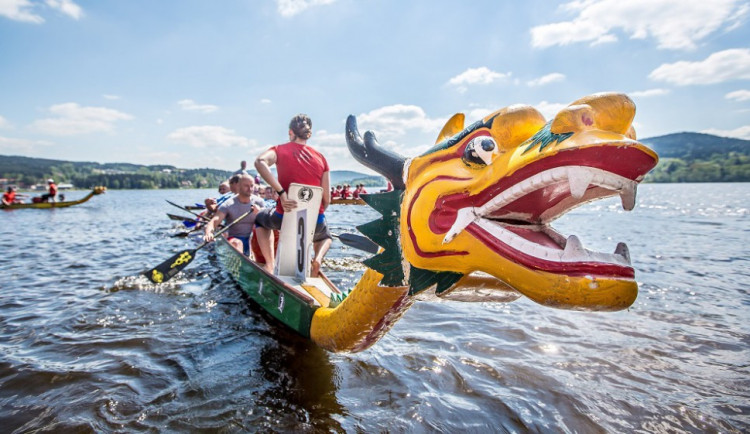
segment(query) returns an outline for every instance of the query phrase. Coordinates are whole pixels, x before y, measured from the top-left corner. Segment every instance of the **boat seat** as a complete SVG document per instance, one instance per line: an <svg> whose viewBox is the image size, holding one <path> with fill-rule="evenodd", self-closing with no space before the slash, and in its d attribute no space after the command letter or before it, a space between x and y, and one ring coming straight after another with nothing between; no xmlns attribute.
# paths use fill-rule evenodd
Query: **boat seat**
<svg viewBox="0 0 750 434"><path fill-rule="evenodd" d="M296 277L290 276L278 276L282 281L300 291L308 294L315 299L315 306L321 307L328 307L330 303L330 299L333 291L323 279L319 277L307 277L304 282L300 282Z"/></svg>

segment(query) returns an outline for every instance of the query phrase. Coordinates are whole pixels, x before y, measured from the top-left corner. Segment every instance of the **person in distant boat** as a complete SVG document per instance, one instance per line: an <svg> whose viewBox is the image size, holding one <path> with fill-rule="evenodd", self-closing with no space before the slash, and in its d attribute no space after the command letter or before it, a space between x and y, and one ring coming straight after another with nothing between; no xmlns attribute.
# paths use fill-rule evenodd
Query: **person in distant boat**
<svg viewBox="0 0 750 434"><path fill-rule="evenodd" d="M255 162L255 167L264 180L280 195L275 209L267 209L261 212L256 219L256 233L261 251L266 261L266 270L272 272L275 260L271 245L273 229L280 229L284 213L295 209L297 202L288 196L287 191L291 183L297 183L322 187L323 195L313 239L314 255L310 273L312 277L317 277L324 257L331 245L332 237L326 223L324 212L330 203L330 170L326 159L320 152L308 145L307 140L312 136L312 122L307 115L299 114L291 119L288 132L290 142L272 147L258 156ZM278 177L274 176L270 169L275 163Z"/></svg>
<svg viewBox="0 0 750 434"><path fill-rule="evenodd" d="M367 192L364 187L364 184L357 184L356 188L352 193L353 198L355 199L359 199L361 194L367 194Z"/></svg>
<svg viewBox="0 0 750 434"><path fill-rule="evenodd" d="M55 181L51 178L47 180L48 188L48 193L42 195L41 198L42 201L52 201L54 202L57 195L58 188L54 182Z"/></svg>
<svg viewBox="0 0 750 434"><path fill-rule="evenodd" d="M341 192L341 198L344 199L351 199L352 195L352 193L350 190L350 186L349 184L345 184Z"/></svg>
<svg viewBox="0 0 750 434"><path fill-rule="evenodd" d="M8 206L14 203L17 201L15 188L11 186L7 186L7 190L2 196L2 204Z"/></svg>
<svg viewBox="0 0 750 434"><path fill-rule="evenodd" d="M264 205L263 200L259 197L252 194L254 183L253 178L248 175L239 175L238 190L238 194L234 197L221 204L213 217L206 225L204 229L204 241L209 242L214 241L214 229L223 221L232 222L248 211L252 211L252 213L245 217L229 229L227 239L234 248L246 255L249 255L250 249L250 239L257 215Z"/></svg>
<svg viewBox="0 0 750 434"><path fill-rule="evenodd" d="M237 175L248 174L247 170L246 172L247 163L244 159L240 164L240 169L239 169L233 173L233 175Z"/></svg>
<svg viewBox="0 0 750 434"><path fill-rule="evenodd" d="M337 185L335 188L335 190L332 190L332 198L337 198L335 199L343 198L341 197L342 189L343 188L341 185Z"/></svg>

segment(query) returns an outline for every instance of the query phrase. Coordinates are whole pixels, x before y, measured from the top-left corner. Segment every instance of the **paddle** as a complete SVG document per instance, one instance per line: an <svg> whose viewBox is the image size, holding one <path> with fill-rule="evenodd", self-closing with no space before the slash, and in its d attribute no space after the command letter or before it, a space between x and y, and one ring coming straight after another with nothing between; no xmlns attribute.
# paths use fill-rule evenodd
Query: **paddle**
<svg viewBox="0 0 750 434"><path fill-rule="evenodd" d="M167 213L167 217L168 216L170 220L181 221L194 221L195 219L191 217L186 217Z"/></svg>
<svg viewBox="0 0 750 434"><path fill-rule="evenodd" d="M156 267L143 274L153 283L162 283L167 281L190 264L194 258L197 251L210 243L205 241L194 249L184 250L174 255ZM214 237L219 236L254 211L251 209L240 216L222 229L214 233Z"/></svg>
<svg viewBox="0 0 750 434"><path fill-rule="evenodd" d="M185 231L181 232L171 235L171 237L178 237L182 238L186 237L192 233L193 233L204 228L201 224L201 226L197 226L189 231Z"/></svg>
<svg viewBox="0 0 750 434"><path fill-rule="evenodd" d="M168 203L191 214L205 221L211 220L208 217L195 213L185 207L183 207L172 202L168 200L165 201L168 202Z"/></svg>
<svg viewBox="0 0 750 434"><path fill-rule="evenodd" d="M338 235L333 235L336 237L344 244L349 246L366 252L375 254L379 252L380 247L375 243L368 238L364 236L352 233L343 233Z"/></svg>

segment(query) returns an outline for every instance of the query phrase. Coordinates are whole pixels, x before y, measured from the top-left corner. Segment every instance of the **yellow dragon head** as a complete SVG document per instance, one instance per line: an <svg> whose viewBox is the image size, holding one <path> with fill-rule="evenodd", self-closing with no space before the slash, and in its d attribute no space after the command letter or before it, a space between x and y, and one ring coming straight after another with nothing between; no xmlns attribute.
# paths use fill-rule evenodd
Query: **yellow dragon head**
<svg viewBox="0 0 750 434"><path fill-rule="evenodd" d="M638 294L627 246L621 242L612 254L586 250L576 235L566 237L551 228L550 223L576 206L605 197L620 195L625 210L632 210L635 204L636 186L657 163L658 157L653 151L637 141L631 124L635 114L635 105L625 94L603 93L588 96L576 101L561 111L549 122L531 106L506 107L465 128L463 113L453 116L440 133L436 145L423 155L407 159L383 149L369 130L361 139L353 115L347 120L347 140L350 150L357 160L387 177L395 187L394 193L371 195L364 200L383 214L383 219L363 225L358 229L386 250L364 263L385 275L382 285L410 285L412 295L434 286L439 295L481 286L485 290L505 290L509 287L543 305L562 308L589 310L618 310L630 306Z"/></svg>

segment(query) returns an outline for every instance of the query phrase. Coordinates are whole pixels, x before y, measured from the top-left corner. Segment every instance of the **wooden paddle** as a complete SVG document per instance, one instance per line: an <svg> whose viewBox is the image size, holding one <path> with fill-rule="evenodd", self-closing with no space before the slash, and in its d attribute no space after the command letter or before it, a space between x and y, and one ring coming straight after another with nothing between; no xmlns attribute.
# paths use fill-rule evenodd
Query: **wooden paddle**
<svg viewBox="0 0 750 434"><path fill-rule="evenodd" d="M144 274L152 283L162 283L167 281L190 264L195 257L196 252L210 243L205 241L194 249L190 249L184 250L174 255L156 267L142 274ZM219 236L254 211L251 209L240 216L222 229L214 233L214 237Z"/></svg>
<svg viewBox="0 0 750 434"><path fill-rule="evenodd" d="M195 216L205 221L211 220L207 217L193 212L187 208L176 204L168 200L166 200L166 202Z"/></svg>
<svg viewBox="0 0 750 434"><path fill-rule="evenodd" d="M364 236L352 233L344 233L337 235L333 235L336 237L344 244L351 247L373 254L378 253L380 246L379 246L368 238Z"/></svg>

